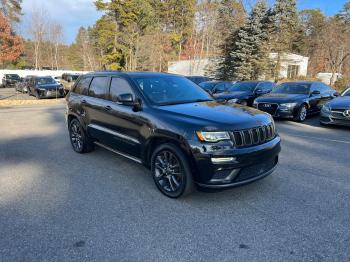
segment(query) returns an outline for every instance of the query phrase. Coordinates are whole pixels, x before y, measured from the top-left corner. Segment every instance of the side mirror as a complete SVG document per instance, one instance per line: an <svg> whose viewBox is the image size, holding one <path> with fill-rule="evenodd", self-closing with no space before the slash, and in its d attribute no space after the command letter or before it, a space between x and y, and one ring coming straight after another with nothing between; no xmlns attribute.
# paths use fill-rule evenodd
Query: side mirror
<svg viewBox="0 0 350 262"><path fill-rule="evenodd" d="M316 96L321 94L321 92L317 90L314 90L311 94L311 96Z"/></svg>
<svg viewBox="0 0 350 262"><path fill-rule="evenodd" d="M255 94L259 95L263 94L263 90L261 88L257 88L255 91Z"/></svg>
<svg viewBox="0 0 350 262"><path fill-rule="evenodd" d="M339 97L340 95L340 93L338 92L336 92L332 95L335 97Z"/></svg>
<svg viewBox="0 0 350 262"><path fill-rule="evenodd" d="M122 94L118 96L118 102L122 103L120 104L129 105L133 105L134 100L132 94L128 93L124 94Z"/></svg>
<svg viewBox="0 0 350 262"><path fill-rule="evenodd" d="M122 94L118 96L118 102L124 105L131 106L132 106L132 110L135 112L141 111L142 109L141 100L139 99L133 99L133 95L129 93L125 93L127 94Z"/></svg>
<svg viewBox="0 0 350 262"><path fill-rule="evenodd" d="M214 87L211 91L211 94L216 94L218 90L215 88Z"/></svg>

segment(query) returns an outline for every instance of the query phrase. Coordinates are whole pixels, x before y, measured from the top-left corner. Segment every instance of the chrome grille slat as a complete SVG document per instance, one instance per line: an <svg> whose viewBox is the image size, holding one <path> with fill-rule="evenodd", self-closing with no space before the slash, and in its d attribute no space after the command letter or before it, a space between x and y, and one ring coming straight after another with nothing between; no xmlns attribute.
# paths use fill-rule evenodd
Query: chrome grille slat
<svg viewBox="0 0 350 262"><path fill-rule="evenodd" d="M273 123L271 124L262 126L255 128L243 130L240 130L231 132L231 136L235 147L240 148L248 147L257 145L265 143L271 140L276 137L276 132L274 124Z"/></svg>

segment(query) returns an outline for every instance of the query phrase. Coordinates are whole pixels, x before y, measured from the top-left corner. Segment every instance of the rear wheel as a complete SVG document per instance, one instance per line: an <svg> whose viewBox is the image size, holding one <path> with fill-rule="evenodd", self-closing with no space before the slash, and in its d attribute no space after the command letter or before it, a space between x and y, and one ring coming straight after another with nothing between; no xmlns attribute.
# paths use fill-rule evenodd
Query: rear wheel
<svg viewBox="0 0 350 262"><path fill-rule="evenodd" d="M194 185L191 170L188 163L187 159L185 155L176 145L168 143L158 146L155 150L152 155L151 162L151 170L154 181L159 190L165 195L171 198L178 198L192 193L194 189Z"/></svg>
<svg viewBox="0 0 350 262"><path fill-rule="evenodd" d="M70 140L73 148L75 152L80 153L86 153L90 152L94 149L94 145L91 139L88 137L80 123L78 119L74 118L76 119L71 120L69 126L69 130Z"/></svg>
<svg viewBox="0 0 350 262"><path fill-rule="evenodd" d="M307 108L305 104L304 104L302 105L301 105L299 109L295 118L296 121L300 122L304 122L306 120L307 114Z"/></svg>

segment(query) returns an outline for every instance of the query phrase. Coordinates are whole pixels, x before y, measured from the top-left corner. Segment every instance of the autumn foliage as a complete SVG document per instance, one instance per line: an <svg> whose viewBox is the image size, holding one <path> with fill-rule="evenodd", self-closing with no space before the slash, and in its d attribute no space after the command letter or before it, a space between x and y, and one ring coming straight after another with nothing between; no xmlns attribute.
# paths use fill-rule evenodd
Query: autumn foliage
<svg viewBox="0 0 350 262"><path fill-rule="evenodd" d="M3 64L5 62L10 62L14 61L19 58L23 50L23 45L21 37L18 36L14 34L11 28L11 26L7 18L0 12L0 64Z"/></svg>

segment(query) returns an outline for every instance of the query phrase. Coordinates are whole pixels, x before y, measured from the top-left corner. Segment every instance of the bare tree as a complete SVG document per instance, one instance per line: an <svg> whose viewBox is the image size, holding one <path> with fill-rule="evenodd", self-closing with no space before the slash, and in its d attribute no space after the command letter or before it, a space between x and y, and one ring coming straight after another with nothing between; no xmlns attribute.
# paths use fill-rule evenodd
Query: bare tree
<svg viewBox="0 0 350 262"><path fill-rule="evenodd" d="M50 25L49 30L50 40L49 40L52 52L52 68L56 67L54 68L58 69L59 67L59 47L62 42L63 34L63 29L61 25L55 22L51 22Z"/></svg>
<svg viewBox="0 0 350 262"><path fill-rule="evenodd" d="M30 22L30 26L29 30L32 40L34 44L34 65L35 69L39 69L40 65L41 51L41 47L45 38L47 21L46 20L46 16L44 8L38 9L35 6L31 14Z"/></svg>
<svg viewBox="0 0 350 262"><path fill-rule="evenodd" d="M350 59L350 26L342 23L336 19L331 19L324 27L319 36L318 41L319 56L323 56L325 63L325 67L331 71L332 75L330 82L331 85L333 85L336 79L336 73L342 73L344 64L348 57Z"/></svg>

